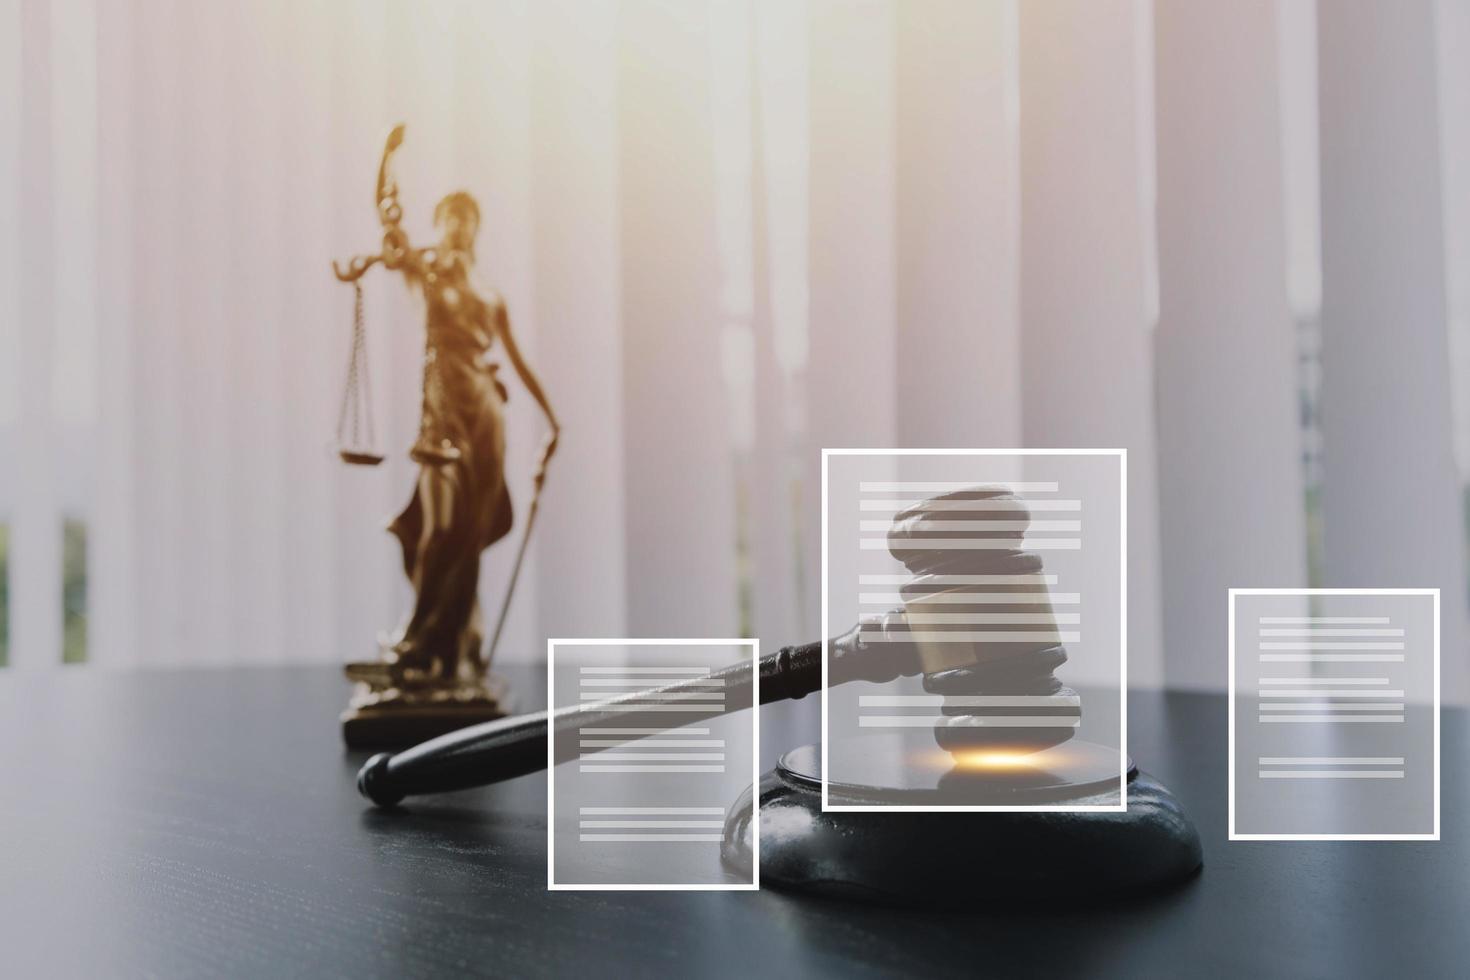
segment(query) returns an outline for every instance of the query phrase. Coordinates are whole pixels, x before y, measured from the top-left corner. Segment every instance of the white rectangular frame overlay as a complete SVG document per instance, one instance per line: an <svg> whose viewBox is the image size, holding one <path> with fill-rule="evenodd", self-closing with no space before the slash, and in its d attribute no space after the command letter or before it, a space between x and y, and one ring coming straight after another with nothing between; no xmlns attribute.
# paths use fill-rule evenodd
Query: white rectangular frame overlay
<svg viewBox="0 0 1470 980"><path fill-rule="evenodd" d="M1127 643L1128 629L1127 568L1128 543L1127 450L1123 448L1040 449L911 448L885 449L823 448L821 472L821 601L822 669L821 700L822 761L821 806L823 812L1126 812L1128 803L1127 700ZM828 786L828 668L830 631L828 618L828 481L830 456L862 456L863 455L921 456L1115 456L1119 459L1120 525L1120 655L1119 693L1120 743L1119 762L1120 804L1093 806L913 805L844 806L830 804Z"/></svg>
<svg viewBox="0 0 1470 980"><path fill-rule="evenodd" d="M1304 588L1229 588L1228 593L1228 709L1228 841L1438 841L1440 837L1440 722L1441 703L1440 680L1440 590L1436 588ZM1432 833L1399 835L1389 834L1241 834L1236 832L1236 782L1235 773L1236 751L1236 627L1235 610L1237 595L1251 596L1372 595L1428 595L1433 597L1433 782L1434 828Z"/></svg>
<svg viewBox="0 0 1470 980"><path fill-rule="evenodd" d="M554 710L554 683L555 651L557 646L744 646L750 648L752 673L752 735L753 739L751 785L758 788L760 781L760 698L759 639L749 638L548 638L547 643L547 702L549 714ZM553 727L548 716L547 744L547 889L553 891L758 891L760 887L760 823L759 800L753 796L751 829L753 877L751 883L707 885L697 884L559 884L554 881L554 838L555 828Z"/></svg>

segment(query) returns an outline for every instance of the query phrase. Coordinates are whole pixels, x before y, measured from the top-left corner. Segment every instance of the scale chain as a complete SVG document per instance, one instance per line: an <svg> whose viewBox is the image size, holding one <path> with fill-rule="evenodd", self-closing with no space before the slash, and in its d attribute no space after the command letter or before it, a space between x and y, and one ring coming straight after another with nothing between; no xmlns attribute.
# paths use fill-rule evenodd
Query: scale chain
<svg viewBox="0 0 1470 980"><path fill-rule="evenodd" d="M376 438L371 403L370 374L367 364L363 291L360 282L354 281L354 311L353 330L346 381L339 413L337 436L339 446L356 452L376 443ZM350 443L345 438L348 433L349 410L350 414ZM366 427L367 445L360 440Z"/></svg>

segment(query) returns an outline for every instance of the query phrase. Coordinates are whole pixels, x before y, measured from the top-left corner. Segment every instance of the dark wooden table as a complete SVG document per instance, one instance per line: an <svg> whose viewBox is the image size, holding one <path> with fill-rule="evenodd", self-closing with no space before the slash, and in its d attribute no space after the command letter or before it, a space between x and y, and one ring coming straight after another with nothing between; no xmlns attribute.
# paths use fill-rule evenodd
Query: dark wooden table
<svg viewBox="0 0 1470 980"><path fill-rule="evenodd" d="M1470 865L1464 773L1470 729L1464 711L1446 710L1443 728L1443 840L1439 843L1229 843L1226 839L1226 705L1220 696L1140 694L1131 699L1130 744L1137 762L1173 787L1203 832L1206 866L1201 876L1174 893L1108 908L1054 914L894 911L777 893L549 893L545 889L544 775L383 812L364 805L352 783L361 758L342 751L335 720L347 690L333 669L256 668L128 673L70 669L49 675L0 676L0 974L8 976L413 976L465 972L503 975L784 977L801 975L1188 976L1465 976L1470 969ZM514 686L534 699L539 674L528 669L509 672Z"/></svg>

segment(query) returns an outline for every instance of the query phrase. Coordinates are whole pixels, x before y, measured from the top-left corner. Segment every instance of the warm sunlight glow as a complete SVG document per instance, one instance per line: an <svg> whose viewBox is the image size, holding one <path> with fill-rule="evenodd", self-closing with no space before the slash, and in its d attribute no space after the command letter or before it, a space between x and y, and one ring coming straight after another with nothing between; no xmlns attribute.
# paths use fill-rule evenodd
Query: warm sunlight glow
<svg viewBox="0 0 1470 980"><path fill-rule="evenodd" d="M952 757L958 766L965 769L993 770L998 769L1011 769L1029 766L1035 755L1034 752L988 751L955 753Z"/></svg>

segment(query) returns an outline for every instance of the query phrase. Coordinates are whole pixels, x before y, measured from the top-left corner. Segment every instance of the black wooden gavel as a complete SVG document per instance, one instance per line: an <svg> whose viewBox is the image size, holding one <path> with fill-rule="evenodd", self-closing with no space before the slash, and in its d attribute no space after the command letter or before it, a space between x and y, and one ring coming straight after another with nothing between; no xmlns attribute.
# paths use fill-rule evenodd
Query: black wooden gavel
<svg viewBox="0 0 1470 980"><path fill-rule="evenodd" d="M669 695L691 692L718 680L726 693L725 704L749 704L753 670L748 662L729 666L711 674L648 690L611 697L596 704L541 711L480 724L435 738L398 754L380 753L369 760L358 773L358 788L363 795L379 805L393 805L407 796L450 791L486 785L537 771L547 764L547 739L551 725L559 732L600 724L634 727L669 728L666 715L626 710L629 706ZM800 698L821 688L821 643L785 648L758 661L760 704ZM833 683L858 679L882 682L918 672L918 662L893 649L873 650L855 629L832 643L829 674ZM710 703L707 711L683 711L677 725L691 724L724 714L726 707ZM566 756L553 760L558 764L599 749L578 748L576 739L565 739Z"/></svg>
<svg viewBox="0 0 1470 980"><path fill-rule="evenodd" d="M1019 548L1029 517L1023 502L1003 487L977 487L926 500L897 514L888 536L889 549L916 577L901 589L904 605L880 616L869 617L829 644L828 681L832 686L858 680L883 683L923 673L925 691L944 696L943 717L934 729L937 742L950 752L997 746L1035 752L1072 737L1081 707L1030 708L980 707L1010 697L1078 700L1052 673L1067 658L1057 639L1040 557ZM538 771L546 765L549 726L560 732L600 724L669 729L667 717L629 708L668 695L686 693L718 680L727 693L726 704L749 704L753 677L750 663L732 665L713 674L646 691L623 694L595 704L544 711L485 723L442 736L395 755L380 753L365 763L358 776L359 792L379 805L392 805L409 796L471 788ZM802 698L822 685L822 643L787 647L758 661L760 704ZM923 539L955 536L942 525L965 520L984 522L1004 512L1003 531L980 531L973 536L1013 539L1015 548L978 549L965 553L924 548ZM973 632L974 625L952 621L968 613L981 623L1006 615L1036 628L1037 638L996 643L946 640L946 631ZM726 708L711 704L708 711L681 712L680 726L718 716ZM1019 710L1032 717L1031 728L1006 728L1005 718ZM588 752L566 738L567 756L552 761L558 765ZM1034 726L1037 714L1054 714L1057 725Z"/></svg>

